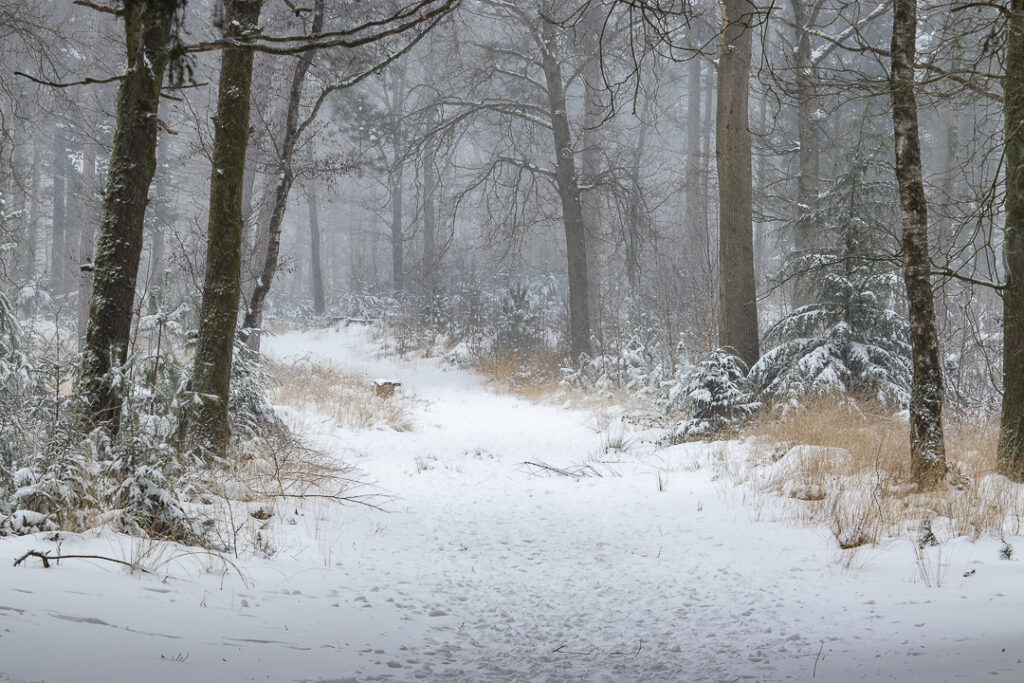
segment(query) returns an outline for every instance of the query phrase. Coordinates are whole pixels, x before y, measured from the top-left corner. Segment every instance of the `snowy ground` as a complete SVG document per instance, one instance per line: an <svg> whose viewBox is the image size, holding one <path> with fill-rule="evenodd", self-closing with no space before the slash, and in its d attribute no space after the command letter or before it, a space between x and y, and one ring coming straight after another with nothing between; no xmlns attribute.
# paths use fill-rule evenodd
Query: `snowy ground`
<svg viewBox="0 0 1024 683"><path fill-rule="evenodd" d="M1024 680L1024 563L998 559L999 541L957 539L931 551L921 565L907 537L859 552L850 570L829 532L755 520L745 495L707 465L709 448L742 458L738 445L684 446L660 450L637 442L625 453L604 454L618 427L593 413L535 404L495 393L466 372L441 369L437 362L379 359L361 329L283 334L266 342L269 353L280 359L312 356L375 377L397 378L416 399L413 431L343 430L314 415L286 415L319 446L359 465L378 490L393 496L386 513L358 506L279 506L268 534L278 552L270 559L242 558L234 569L216 559L106 533L62 538L61 551L138 559L155 574L132 574L109 562L70 560L46 570L36 561L15 569L10 561L28 549L55 550L52 534L0 541L0 681L567 681ZM538 473L526 460L567 468L596 457L617 462L618 477L572 479Z"/></svg>

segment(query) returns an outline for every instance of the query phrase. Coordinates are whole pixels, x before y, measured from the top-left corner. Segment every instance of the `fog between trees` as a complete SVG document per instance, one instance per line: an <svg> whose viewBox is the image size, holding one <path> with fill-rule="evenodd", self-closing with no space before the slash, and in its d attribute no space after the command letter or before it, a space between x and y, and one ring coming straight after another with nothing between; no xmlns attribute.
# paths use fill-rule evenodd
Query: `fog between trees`
<svg viewBox="0 0 1024 683"><path fill-rule="evenodd" d="M442 0L363 2L324 0L125 0L111 3L10 0L0 11L0 170L7 424L3 485L13 492L15 470L52 467L14 432L61 444L77 468L85 439L126 477L172 478L166 463L184 454L208 468L235 458L232 443L271 418L258 387L260 335L278 325L387 323L400 350L449 354L517 383L560 382L588 391L629 392L670 418L669 439L697 438L834 393L888 414L908 410L913 478L922 486L938 485L946 475L942 420L1001 414L999 469L1014 480L1024 479L1024 351L1021 223L1022 1L977 4L820 0L689 2ZM21 338L42 321L56 332L46 344Z"/></svg>

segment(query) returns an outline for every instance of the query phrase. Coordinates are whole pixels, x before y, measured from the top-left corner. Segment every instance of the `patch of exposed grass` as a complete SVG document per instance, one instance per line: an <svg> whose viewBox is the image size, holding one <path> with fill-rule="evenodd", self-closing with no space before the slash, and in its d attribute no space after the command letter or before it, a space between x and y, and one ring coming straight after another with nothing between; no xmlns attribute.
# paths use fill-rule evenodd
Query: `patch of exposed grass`
<svg viewBox="0 0 1024 683"><path fill-rule="evenodd" d="M271 392L273 403L304 411L310 411L325 415L335 420L339 425L353 429L387 428L397 431L410 431L413 427L411 414L412 399L400 390L388 397L379 395L370 379L325 362L302 359L289 363L270 362L268 372L277 379L277 385Z"/></svg>
<svg viewBox="0 0 1024 683"><path fill-rule="evenodd" d="M998 426L996 418L974 421L946 419L947 463L951 471L944 484L934 490L920 492L910 479L908 426L903 419L835 399L824 399L783 417L765 418L751 425L745 434L757 444L750 462L728 467L734 478L780 494L787 500L783 517L809 524L829 526L842 548L851 548L914 532L924 520L934 520L934 532L941 541L965 535L976 539L984 534L1021 533L1024 504L1024 488L994 473Z"/></svg>

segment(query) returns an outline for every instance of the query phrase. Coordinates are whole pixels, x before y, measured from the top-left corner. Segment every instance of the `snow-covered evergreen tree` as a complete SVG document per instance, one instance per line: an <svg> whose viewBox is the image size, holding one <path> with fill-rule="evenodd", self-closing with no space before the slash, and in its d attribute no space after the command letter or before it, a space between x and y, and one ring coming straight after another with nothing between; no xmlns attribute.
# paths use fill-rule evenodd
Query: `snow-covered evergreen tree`
<svg viewBox="0 0 1024 683"><path fill-rule="evenodd" d="M764 336L764 347L769 349L751 369L750 376L765 401L797 402L814 395L846 393L873 399L891 407L902 407L908 402L911 367L908 323L904 312L905 296L896 260L886 257L897 250L892 226L898 225L896 191L885 140L871 139L838 159L835 176L814 210L797 220L816 223L820 248L793 256L782 274L797 281L798 295L806 303L775 323Z"/></svg>
<svg viewBox="0 0 1024 683"><path fill-rule="evenodd" d="M676 443L719 433L729 426L746 420L762 406L754 397L754 387L747 377L747 369L742 359L737 356L734 350L727 348L718 348L699 363L691 365L681 364L674 381L667 383L666 406L670 412L682 411L690 416L677 424L668 437L669 442Z"/></svg>

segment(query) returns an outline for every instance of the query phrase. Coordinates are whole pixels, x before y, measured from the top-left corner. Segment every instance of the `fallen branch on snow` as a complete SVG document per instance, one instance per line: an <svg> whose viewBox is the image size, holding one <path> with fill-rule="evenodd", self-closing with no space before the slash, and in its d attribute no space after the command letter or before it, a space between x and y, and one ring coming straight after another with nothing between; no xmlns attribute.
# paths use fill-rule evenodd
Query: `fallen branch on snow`
<svg viewBox="0 0 1024 683"><path fill-rule="evenodd" d="M152 573L148 570L119 559L95 555L65 555L51 556L35 550L30 550L22 556L14 561L14 566L17 567L30 557L35 557L41 560L44 568L50 568L50 561L58 561L68 559L89 559L106 561L123 565L132 569L137 569L145 573Z"/></svg>

